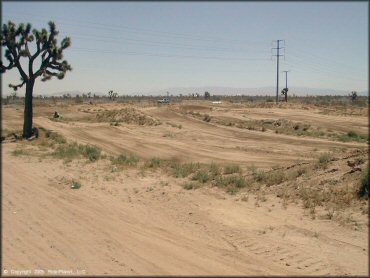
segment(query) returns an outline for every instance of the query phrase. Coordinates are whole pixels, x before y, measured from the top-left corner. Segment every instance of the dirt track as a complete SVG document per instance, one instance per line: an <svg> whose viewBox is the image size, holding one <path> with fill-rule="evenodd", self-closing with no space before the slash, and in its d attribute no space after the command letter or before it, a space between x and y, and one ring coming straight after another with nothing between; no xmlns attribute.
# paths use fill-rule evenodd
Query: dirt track
<svg viewBox="0 0 370 278"><path fill-rule="evenodd" d="M17 147L19 143L3 143L3 167L2 203L3 229L2 259L4 269L11 270L31 269L72 270L85 270L88 275L324 275L368 275L368 225L365 214L362 219L364 223L357 231L329 220L311 219L300 206L289 205L287 209L283 208L279 199L273 196L260 206L255 206L253 193L249 195L249 201L241 201L241 195L232 196L215 188L206 187L193 191L184 190L180 185L183 180L150 171L142 175L135 169L127 169L122 172L110 173L104 160L89 164L79 160L67 165L57 159L15 156L10 153ZM54 109L38 110L34 120L35 124L62 134L69 139L98 146L108 153L117 154L130 151L145 159L157 156L163 158L175 158L185 161L236 163L245 168L252 165L265 168L277 165L289 165L299 161L312 161L318 158L315 149L324 152L338 148L354 149L367 147L364 143L345 143L314 138L307 138L239 129L209 123L183 115L166 107L141 108L145 113L162 121L161 126L146 126L128 125L114 126L104 123L78 121L70 122L55 122L45 117ZM347 130L357 128L360 132L368 120L364 117L350 118L338 125L338 129ZM21 118L14 117L22 112L10 108L3 111L5 128L19 124ZM310 119L317 124L331 125L327 117L312 118L314 112L304 111L303 118ZM79 179L83 185L80 190L71 190L68 182L73 179ZM292 111L269 111L268 117L280 117L273 113L286 113L290 115ZM182 125L181 129L166 125L166 121ZM70 116L81 113L74 110L65 113ZM258 117L259 112L251 112L250 117ZM217 110L213 115L225 113Z"/></svg>

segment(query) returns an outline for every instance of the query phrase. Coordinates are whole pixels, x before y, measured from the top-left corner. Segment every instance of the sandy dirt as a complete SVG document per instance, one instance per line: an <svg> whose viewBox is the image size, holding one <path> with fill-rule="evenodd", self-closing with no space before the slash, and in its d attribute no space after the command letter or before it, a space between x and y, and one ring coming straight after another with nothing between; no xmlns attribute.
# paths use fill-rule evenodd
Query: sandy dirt
<svg viewBox="0 0 370 278"><path fill-rule="evenodd" d="M64 270L67 275L305 275L368 275L368 215L355 212L358 224L355 229L332 220L313 218L298 204L291 204L284 208L281 200L271 193L266 201L256 206L254 194L243 195L239 193L231 195L217 188L208 186L193 190L184 190L181 186L184 180L175 178L160 171L141 171L133 166L113 173L108 161L102 160L93 163L78 159L68 164L54 157L16 156L11 153L26 142L2 142L2 149L2 259L3 275L16 271L40 269L51 275L48 271ZM117 127L96 120L96 113L122 108L126 104L108 104L35 107L34 125L58 132L71 141L98 146L109 156L129 152L137 155L143 160L155 157L205 163L239 164L244 170L253 165L263 170L277 165L285 167L296 163L316 161L319 153L338 150L367 150L366 142L346 142L241 129L203 121L182 112L189 110L222 117L264 119L277 119L286 117L339 131L354 130L365 135L369 120L364 116L349 117L319 114L317 110L252 108L245 109L231 104L213 105L206 102L188 102L169 106L135 105L136 110L163 123L159 125L144 125L120 123ZM3 110L3 129L20 129L22 125L22 107L6 106ZM53 121L49 118L56 109L67 120ZM79 180L83 186L76 191L70 188L71 180Z"/></svg>

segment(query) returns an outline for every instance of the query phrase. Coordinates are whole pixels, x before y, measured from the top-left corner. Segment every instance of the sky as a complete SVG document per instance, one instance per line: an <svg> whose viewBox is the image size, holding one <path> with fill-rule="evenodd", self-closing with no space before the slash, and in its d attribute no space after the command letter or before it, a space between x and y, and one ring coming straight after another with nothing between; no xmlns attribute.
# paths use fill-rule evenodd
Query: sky
<svg viewBox="0 0 370 278"><path fill-rule="evenodd" d="M58 92L74 91L87 92L107 92L111 89L119 94L148 94L168 88L181 87L215 87L254 88L276 86L277 73L276 50L276 40L282 40L280 53L279 80L279 89L285 88L285 75L281 71L288 70L288 88L303 87L368 92L368 2L175 2L12 2L2 1L2 23L12 21L18 24L29 22L36 29L46 28L48 20L54 21L59 31L59 42L66 36L71 37L72 46L64 51L64 57L73 67L63 80L54 79L46 82L37 81L34 90L35 95L48 95ZM15 68L2 75L2 94L11 93L8 83L19 84L19 71ZM25 92L23 87L18 94Z"/></svg>

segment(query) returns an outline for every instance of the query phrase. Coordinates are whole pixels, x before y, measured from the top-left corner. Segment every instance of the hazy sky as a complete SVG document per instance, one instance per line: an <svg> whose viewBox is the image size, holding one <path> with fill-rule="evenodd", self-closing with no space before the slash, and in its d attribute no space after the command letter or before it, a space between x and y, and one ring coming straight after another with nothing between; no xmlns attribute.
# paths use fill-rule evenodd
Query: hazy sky
<svg viewBox="0 0 370 278"><path fill-rule="evenodd" d="M112 89L120 94L147 93L172 87L223 86L241 88L276 86L276 57L272 57L272 40L285 39L285 60L281 59L280 70L290 70L288 77L288 87L305 87L363 91L368 91L368 2L170 2L28 2L2 2L2 21L29 22L36 28L47 27L48 20L54 20L60 33L59 40L70 35L73 45L65 51L65 57L74 69L62 80L53 79L44 83L38 80L35 86L35 94L45 94L63 91L106 92ZM17 68L2 75L3 95L11 90L6 86L11 82L20 83ZM281 88L285 87L285 76L280 74Z"/></svg>

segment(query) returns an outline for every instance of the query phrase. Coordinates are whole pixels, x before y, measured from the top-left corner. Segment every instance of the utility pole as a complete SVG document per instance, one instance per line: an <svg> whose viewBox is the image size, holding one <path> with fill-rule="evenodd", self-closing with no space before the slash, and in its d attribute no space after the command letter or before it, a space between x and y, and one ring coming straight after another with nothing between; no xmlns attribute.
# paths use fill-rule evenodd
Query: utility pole
<svg viewBox="0 0 370 278"><path fill-rule="evenodd" d="M276 95L276 103L278 103L278 97L279 93L278 89L279 85L279 57L281 56L285 56L283 55L279 55L279 50L284 48L285 47L280 47L279 43L285 40L276 40L277 44L277 48L273 48L271 49L276 49L277 51L277 55L272 55L277 57L277 78Z"/></svg>
<svg viewBox="0 0 370 278"><path fill-rule="evenodd" d="M285 102L287 102L287 94L288 90L287 81L287 73L290 71L283 71L281 72L285 72L286 85L285 87L282 91L282 94L283 92L285 98Z"/></svg>
<svg viewBox="0 0 370 278"><path fill-rule="evenodd" d="M287 83L287 73L290 71L283 71L281 72L285 72L286 81L286 85L285 88L288 88Z"/></svg>

